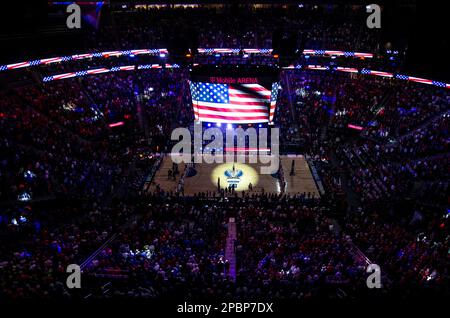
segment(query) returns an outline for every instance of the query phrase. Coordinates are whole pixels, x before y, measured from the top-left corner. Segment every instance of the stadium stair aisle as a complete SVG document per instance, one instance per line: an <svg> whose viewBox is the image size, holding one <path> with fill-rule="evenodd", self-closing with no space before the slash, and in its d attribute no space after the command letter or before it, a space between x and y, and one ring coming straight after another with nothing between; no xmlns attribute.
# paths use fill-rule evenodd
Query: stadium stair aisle
<svg viewBox="0 0 450 318"><path fill-rule="evenodd" d="M229 270L227 274L235 281L236 279L236 257L235 250L234 246L237 239L237 234L236 227L235 218L230 218L228 224L228 233L226 241L225 258L229 261L230 267L229 265Z"/></svg>
<svg viewBox="0 0 450 318"><path fill-rule="evenodd" d="M332 165L337 172L337 174L341 179L343 188L346 194L349 210L355 210L359 207L361 206L361 199L359 195L354 191L350 185L350 180L342 170L341 166L340 168L339 160L337 159L335 154L331 154L330 158Z"/></svg>

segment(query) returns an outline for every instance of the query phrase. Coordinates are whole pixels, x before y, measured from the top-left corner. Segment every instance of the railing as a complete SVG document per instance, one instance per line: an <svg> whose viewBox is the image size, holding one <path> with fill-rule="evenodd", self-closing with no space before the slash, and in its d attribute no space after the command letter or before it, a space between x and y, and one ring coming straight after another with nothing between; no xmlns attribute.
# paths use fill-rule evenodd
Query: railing
<svg viewBox="0 0 450 318"><path fill-rule="evenodd" d="M308 155L305 156L306 160L306 161L309 167L314 181L321 195L324 196L325 194L325 190L320 177L314 164L312 161L310 156Z"/></svg>
<svg viewBox="0 0 450 318"><path fill-rule="evenodd" d="M349 251L357 261L360 261L366 263L366 269L369 265L374 264L355 244L351 241L347 241L347 246L349 249ZM387 287L391 285L391 280L388 276L385 271L381 270L381 280L383 287Z"/></svg>
<svg viewBox="0 0 450 318"><path fill-rule="evenodd" d="M365 263L366 265L367 266L373 264L369 258L351 241L347 241L347 245L349 249L350 252L357 261L361 261Z"/></svg>
<svg viewBox="0 0 450 318"><path fill-rule="evenodd" d="M117 233L114 233L111 237L106 240L97 250L88 257L85 261L81 263L80 268L82 270L85 268L110 244L118 235Z"/></svg>

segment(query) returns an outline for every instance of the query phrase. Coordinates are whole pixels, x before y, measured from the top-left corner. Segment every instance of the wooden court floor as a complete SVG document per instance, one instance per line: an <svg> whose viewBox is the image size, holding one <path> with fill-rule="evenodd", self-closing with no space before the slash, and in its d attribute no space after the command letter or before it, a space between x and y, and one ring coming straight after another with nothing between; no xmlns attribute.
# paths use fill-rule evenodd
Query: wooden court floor
<svg viewBox="0 0 450 318"><path fill-rule="evenodd" d="M259 193L263 191L267 193L281 193L281 185L278 179L274 175L261 173L260 166L266 166L269 164L253 163L243 163L197 163L195 166L196 174L190 177L186 177L184 181L184 194L189 196L199 192L218 191L219 182L222 189L230 185L229 180L238 180L236 191L249 191L249 185L251 182L253 189L251 192ZM283 167L286 184L285 192L289 194L310 193L318 197L319 193L306 160L303 155L281 156L280 164ZM156 184L159 184L160 188L166 191L175 191L179 181L179 176L174 180L168 178L168 170L172 168L172 161L169 155L165 156L160 168L155 175L152 185L149 189L152 191L156 188ZM290 175L292 164L294 160L294 175ZM181 173L185 170L185 165L181 164L179 168Z"/></svg>

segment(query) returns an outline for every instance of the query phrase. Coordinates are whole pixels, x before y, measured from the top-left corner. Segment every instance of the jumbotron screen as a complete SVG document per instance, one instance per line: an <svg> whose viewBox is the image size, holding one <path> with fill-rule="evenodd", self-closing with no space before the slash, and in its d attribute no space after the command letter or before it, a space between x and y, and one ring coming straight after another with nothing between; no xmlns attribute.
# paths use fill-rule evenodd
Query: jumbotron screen
<svg viewBox="0 0 450 318"><path fill-rule="evenodd" d="M247 69L245 72L232 74L226 71L208 75L191 74L190 88L195 119L201 122L232 123L268 123L272 122L275 114L277 97L280 85L276 76L267 76L267 74L253 72L250 74Z"/></svg>

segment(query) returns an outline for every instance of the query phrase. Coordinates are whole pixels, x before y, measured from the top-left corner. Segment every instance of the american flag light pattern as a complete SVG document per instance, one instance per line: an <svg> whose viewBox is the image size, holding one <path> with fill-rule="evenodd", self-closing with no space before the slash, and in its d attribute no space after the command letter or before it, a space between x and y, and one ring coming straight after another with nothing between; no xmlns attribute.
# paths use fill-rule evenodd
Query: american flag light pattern
<svg viewBox="0 0 450 318"><path fill-rule="evenodd" d="M275 112L276 104L276 97L278 90L278 83L273 83L271 92L260 84L223 84L196 82L190 82L190 87L194 112L196 120L205 122L236 123L265 123L271 121Z"/></svg>

